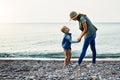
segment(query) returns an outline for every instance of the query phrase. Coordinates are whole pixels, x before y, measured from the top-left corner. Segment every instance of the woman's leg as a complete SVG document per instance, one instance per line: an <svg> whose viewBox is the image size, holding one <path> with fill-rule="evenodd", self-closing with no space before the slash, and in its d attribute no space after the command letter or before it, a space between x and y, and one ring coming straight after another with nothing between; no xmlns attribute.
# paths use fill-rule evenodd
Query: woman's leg
<svg viewBox="0 0 120 80"><path fill-rule="evenodd" d="M95 65L96 61L96 53L95 42L95 38L90 42L90 46L92 51L93 60L92 58L92 63L94 63Z"/></svg>
<svg viewBox="0 0 120 80"><path fill-rule="evenodd" d="M89 39L85 39L82 50L81 54L78 61L78 64L82 64L81 63L86 53L86 51L89 45Z"/></svg>

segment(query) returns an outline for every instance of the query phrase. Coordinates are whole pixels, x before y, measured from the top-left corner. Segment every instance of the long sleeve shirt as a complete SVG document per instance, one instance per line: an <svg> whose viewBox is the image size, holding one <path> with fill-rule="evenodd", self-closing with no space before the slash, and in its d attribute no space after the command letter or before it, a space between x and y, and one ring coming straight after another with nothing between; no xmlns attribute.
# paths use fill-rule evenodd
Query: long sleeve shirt
<svg viewBox="0 0 120 80"><path fill-rule="evenodd" d="M65 33L64 37L62 41L62 47L65 49L71 49L71 43L77 43L79 41L72 41L71 33Z"/></svg>

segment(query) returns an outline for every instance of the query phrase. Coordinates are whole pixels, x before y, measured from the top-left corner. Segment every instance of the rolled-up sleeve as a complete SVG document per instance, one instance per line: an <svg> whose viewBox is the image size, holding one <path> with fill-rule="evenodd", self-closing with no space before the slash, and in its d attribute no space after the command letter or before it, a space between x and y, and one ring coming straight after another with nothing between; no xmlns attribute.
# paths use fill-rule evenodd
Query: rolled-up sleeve
<svg viewBox="0 0 120 80"><path fill-rule="evenodd" d="M86 22L86 20L84 16L83 17L82 15L80 19L82 23Z"/></svg>

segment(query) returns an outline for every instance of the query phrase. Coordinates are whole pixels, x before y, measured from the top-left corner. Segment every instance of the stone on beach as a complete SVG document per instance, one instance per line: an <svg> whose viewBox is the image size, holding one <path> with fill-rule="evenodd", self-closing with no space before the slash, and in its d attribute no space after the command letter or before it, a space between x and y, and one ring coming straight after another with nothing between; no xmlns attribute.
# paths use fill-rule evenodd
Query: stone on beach
<svg viewBox="0 0 120 80"><path fill-rule="evenodd" d="M99 61L95 64L97 65L93 65L87 66L92 62L88 61L82 61L84 62L80 65L76 65L76 62L78 61L71 61L72 65L71 67L65 68L63 66L63 61L49 61L31 60L10 60L12 61L5 60L1 60L0 63L0 79L3 80L40 80L38 79L43 80L120 80L120 61Z"/></svg>

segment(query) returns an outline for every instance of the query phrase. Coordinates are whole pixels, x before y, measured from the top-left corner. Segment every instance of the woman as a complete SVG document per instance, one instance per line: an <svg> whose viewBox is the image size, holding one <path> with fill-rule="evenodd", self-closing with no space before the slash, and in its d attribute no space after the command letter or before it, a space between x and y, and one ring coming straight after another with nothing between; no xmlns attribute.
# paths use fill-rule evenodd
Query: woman
<svg viewBox="0 0 120 80"><path fill-rule="evenodd" d="M83 37L84 35L84 42L81 54L79 58L78 63L80 65L84 57L85 57L86 51L89 45L90 45L91 51L92 49L92 55L93 53L92 57L93 55L92 62L94 65L96 62L96 54L95 41L97 28L96 28L85 14L81 14L81 13L78 14L74 11L73 10L70 14L71 21L72 20L80 22L79 23L79 29L82 31L79 38L78 39L79 43Z"/></svg>

